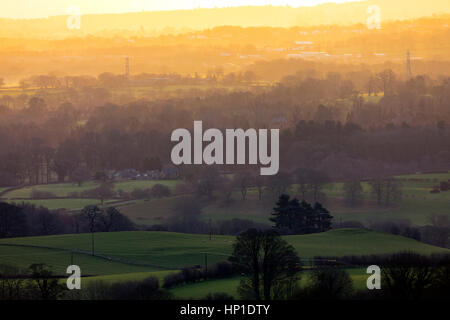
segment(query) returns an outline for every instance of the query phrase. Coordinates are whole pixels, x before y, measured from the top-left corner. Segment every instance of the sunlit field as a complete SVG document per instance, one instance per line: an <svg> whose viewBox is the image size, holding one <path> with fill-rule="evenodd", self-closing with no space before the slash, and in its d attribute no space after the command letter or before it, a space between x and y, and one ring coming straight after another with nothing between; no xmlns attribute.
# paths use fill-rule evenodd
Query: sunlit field
<svg viewBox="0 0 450 320"><path fill-rule="evenodd" d="M321 310L337 311L328 301L449 300L450 210L450 9L449 0L348 0L156 1L138 0L92 1L18 0L2 4L0 15L0 289L0 300L147 300L150 312L164 306L167 320L173 314L196 316L205 311L213 319L211 309L193 306L190 300L225 300L266 301L289 300L295 314L303 313L304 300L317 302ZM174 299L176 307L161 302Z"/></svg>

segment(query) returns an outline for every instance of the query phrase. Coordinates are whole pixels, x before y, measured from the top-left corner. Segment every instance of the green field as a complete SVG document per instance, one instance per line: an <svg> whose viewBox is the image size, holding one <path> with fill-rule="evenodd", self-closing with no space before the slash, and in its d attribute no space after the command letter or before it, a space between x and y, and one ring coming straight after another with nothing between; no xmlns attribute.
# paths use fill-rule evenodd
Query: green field
<svg viewBox="0 0 450 320"><path fill-rule="evenodd" d="M210 293L225 293L231 296L235 299L240 299L237 289L242 278L240 277L234 277L232 278L218 279L199 282L197 283L180 286L170 290L177 299L201 299ZM366 289L366 283L368 276L365 269L357 268L353 268L351 269L346 269L352 279L354 288L357 290L361 290ZM300 275L301 279L299 283L300 288L308 284L310 271L305 270Z"/></svg>
<svg viewBox="0 0 450 320"><path fill-rule="evenodd" d="M232 250L233 236L215 236L210 241L208 235L200 235L160 232L152 232L139 231L133 232L95 233L95 252L114 261L92 257L88 254L91 249L91 234L60 235L52 236L4 239L0 240L0 254L3 261L25 268L32 263L44 262L56 266L63 266L68 264L71 250L83 251L87 254L76 254L77 263L87 273L95 275L174 269L195 265L204 265L204 252L208 253L208 263L212 264L226 259ZM339 229L323 233L307 235L288 236L284 238L292 244L301 258L310 258L317 255L326 256L335 256L391 253L408 250L425 254L450 252L450 250L431 246L408 238L361 229ZM34 246L50 247L56 249L40 249L25 247L16 247L2 246L1 244L15 244ZM137 266L128 263L142 264ZM96 266L103 263L101 267Z"/></svg>
<svg viewBox="0 0 450 320"><path fill-rule="evenodd" d="M152 199L148 201L140 200L134 201L130 204L126 204L120 207L120 211L129 217L133 221L138 224L143 225L147 225L162 224L166 223L168 218L172 217L173 211L174 203L180 199L183 199L183 196L178 196L174 197L157 199Z"/></svg>
<svg viewBox="0 0 450 320"><path fill-rule="evenodd" d="M96 205L100 206L102 202L98 199L71 198L68 199L42 199L34 200L36 199L14 200L9 200L6 202L13 203L17 203L19 204L23 202L32 204L38 207L41 206L45 207L51 210L62 209L70 210L74 210L81 209L88 205ZM116 202L118 200L109 199L104 201L104 204L107 205Z"/></svg>
<svg viewBox="0 0 450 320"><path fill-rule="evenodd" d="M162 271L151 271L141 272L127 273L108 275L97 276L87 277L82 280L85 285L97 281L101 281L107 283L111 283L129 281L138 281L143 280L149 277L154 277L158 278L161 286L163 285L164 277L176 271L168 270Z"/></svg>
<svg viewBox="0 0 450 320"><path fill-rule="evenodd" d="M51 266L56 274L64 276L68 265L73 264L79 265L84 277L82 281L84 287L95 281L102 281L108 283L132 280L141 280L151 276L157 277L162 285L165 276L184 267L196 265L203 266L206 251L209 265L225 260L231 254L234 237L228 236L213 236L212 240L206 235L181 234L177 233L140 231L134 232L95 233L95 253L101 256L90 256L91 240L90 234L61 235L54 236L0 239L0 260L2 264L12 265L25 269L34 263L45 263ZM413 251L424 254L441 253L450 253L450 250L431 246L408 238L362 229L339 229L318 234L291 236L284 237L296 250L301 258L307 259L317 255L324 256L333 256L392 253L402 251ZM224 292L238 298L237 289L240 277L212 280L181 286L170 290L177 299L202 298L211 292ZM348 269L356 288L363 288L367 277L362 269ZM301 285L305 285L308 277L308 270L302 273ZM72 257L71 250L76 250ZM14 246L6 244L21 245ZM305 261L307 267L309 262Z"/></svg>
<svg viewBox="0 0 450 320"><path fill-rule="evenodd" d="M445 174L434 174L399 176L401 180L403 199L398 203L388 207L376 205L375 197L370 193L370 188L367 183L363 183L363 200L355 206L349 206L344 200L343 183L332 183L327 185L324 190L325 197L322 201L335 218L335 223L352 220L361 222L368 226L373 222L391 220L407 220L416 225L424 225L428 223L428 216L433 213L450 215L450 191L431 195L430 190L440 181L447 181L450 177L450 173ZM242 200L238 191L233 193L233 202L225 206L217 202L208 203L203 209L203 219L219 220L246 219L265 224L270 224L269 219L274 203L258 199L256 190L250 188L247 200ZM135 222L143 225L164 224L173 213L173 204L176 198L165 198L163 199L153 199L149 201L137 201L121 206L121 211L128 215ZM289 189L289 194L296 195L296 185Z"/></svg>
<svg viewBox="0 0 450 320"><path fill-rule="evenodd" d="M343 199L344 195L342 183L335 183L327 186L325 193L327 196L325 203L326 207L330 210L337 221L341 219L344 221L349 220L359 221L366 224L377 221L388 220L410 220L411 223L418 225L425 225L429 215L433 213L450 215L450 191L433 194L429 193L435 185L439 184L438 181L447 181L450 177L450 173L445 174L413 175L397 177L401 179L402 187L402 200L396 205L388 207L378 206L376 204L374 196L370 193L370 189L367 183L363 183L364 197L364 201L360 204L354 207L350 207L344 203Z"/></svg>
<svg viewBox="0 0 450 320"><path fill-rule="evenodd" d="M420 173L412 175L401 175L395 177L402 179L427 180L429 180L448 181L450 178L450 172L446 172L448 173Z"/></svg>
<svg viewBox="0 0 450 320"><path fill-rule="evenodd" d="M153 270L159 270L156 268L142 267L128 264L110 261L100 258L91 256L87 254L73 253L73 260L70 252L65 250L48 249L29 247L17 247L0 245L0 264L4 264L16 266L24 269L28 268L31 264L38 263L44 263L49 265L56 274L60 275L64 275L68 266L73 262L82 268L83 275L101 275L127 273L138 272Z"/></svg>
<svg viewBox="0 0 450 320"><path fill-rule="evenodd" d="M46 184L26 187L11 191L3 195L3 198L7 198L11 199L16 198L31 198L31 194L33 189L41 191L50 192L57 197L66 197L75 192L79 193L84 191L93 189L99 186L99 182L90 181L83 183L81 187L74 183L66 183ZM144 189L153 187L156 184L162 184L172 189L181 181L177 180L131 180L129 181L121 181L114 183L114 191L122 190L126 192L130 192L137 188Z"/></svg>
<svg viewBox="0 0 450 320"><path fill-rule="evenodd" d="M390 220L409 220L412 224L421 226L428 223L428 216L433 213L440 214L450 214L450 191L431 195L430 190L440 182L450 180L450 173L437 173L435 174L420 174L399 176L395 177L401 180L403 199L394 205L387 207L377 205L374 197L370 192L370 188L367 183L363 183L363 200L355 206L349 206L344 199L343 183L331 183L325 186L323 192L325 196L321 201L329 210L335 218L335 223L352 220L362 222L366 227L375 222ZM224 207L219 201L205 202L202 219L214 221L236 219L246 219L265 224L270 224L269 219L274 203L266 198L259 200L255 189L249 189L247 200L242 200L240 194L237 190L233 193L233 201ZM99 185L95 182L86 182L81 187L72 183L41 185L26 187L8 192L3 195L3 199L10 202L14 201L19 202L24 201L54 209L78 210L87 205L101 203L96 199L81 199L77 198L37 200L30 199L32 189L49 192L58 197L66 197L71 193L93 189ZM133 221L139 225L147 226L167 223L173 212L174 203L184 197L180 196L174 196L169 198L126 201L124 199L106 200L107 205L114 201L116 206ZM129 192L137 188L143 189L150 188L157 183L163 184L174 190L177 184L184 183L180 180L161 180L159 181L121 181L115 183L115 191L122 190ZM288 193L296 196L296 186L292 185Z"/></svg>
<svg viewBox="0 0 450 320"><path fill-rule="evenodd" d="M49 184L30 186L8 192L2 196L1 200L9 202L21 203L24 202L33 204L37 206L42 206L51 210L60 209L65 209L70 211L79 210L88 205L101 205L100 199L78 198L62 198L70 196L71 193L79 193L99 187L99 182L90 181L82 184L82 186L72 183L63 183ZM153 187L156 184L162 184L174 190L177 184L182 183L180 180L132 180L128 181L122 181L114 183L114 191L122 190L129 193L135 189L145 189ZM49 192L58 198L46 199L32 199L32 189L44 192ZM125 204L134 203L133 201L129 201L114 199L106 199L104 204L109 205L117 202L116 206L121 206Z"/></svg>

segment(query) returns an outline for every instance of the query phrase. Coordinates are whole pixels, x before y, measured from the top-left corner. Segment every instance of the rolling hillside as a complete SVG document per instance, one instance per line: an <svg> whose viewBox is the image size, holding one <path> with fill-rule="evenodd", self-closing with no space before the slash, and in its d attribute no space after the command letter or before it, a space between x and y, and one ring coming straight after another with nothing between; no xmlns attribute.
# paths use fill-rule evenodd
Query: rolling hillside
<svg viewBox="0 0 450 320"><path fill-rule="evenodd" d="M70 251L75 249L74 264L79 264L84 274L101 275L161 270L177 269L187 266L204 264L205 252L208 253L208 263L213 263L225 260L232 251L233 236L214 236L211 241L207 235L200 235L158 232L143 232L134 232L95 233L95 252L99 257L90 257L91 239L90 234L83 234L37 237L4 239L0 240L0 259L2 263L12 264L25 268L32 263L47 263L54 266L56 271L64 273L66 266L70 264ZM339 229L320 234L289 236L284 238L294 246L301 258L310 258L316 255L326 256L331 255L335 256L391 253L408 250L424 254L439 253L450 253L448 249L438 248L407 238L360 229ZM22 245L20 246L5 246L5 244Z"/></svg>

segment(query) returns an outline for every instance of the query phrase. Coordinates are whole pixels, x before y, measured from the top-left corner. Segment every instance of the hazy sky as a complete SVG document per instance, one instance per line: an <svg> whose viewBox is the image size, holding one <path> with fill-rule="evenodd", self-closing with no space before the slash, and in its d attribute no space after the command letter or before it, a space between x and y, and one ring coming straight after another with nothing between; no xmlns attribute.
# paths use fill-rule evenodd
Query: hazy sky
<svg viewBox="0 0 450 320"><path fill-rule="evenodd" d="M290 5L291 7L308 6L313 6L321 3L332 2L339 3L344 2L359 1L357 0L11 0L1 0L0 11L0 17L17 18L33 18L67 14L70 7L78 7L82 13L108 13L160 10L187 9L202 7L206 8L247 5L272 5L281 6Z"/></svg>

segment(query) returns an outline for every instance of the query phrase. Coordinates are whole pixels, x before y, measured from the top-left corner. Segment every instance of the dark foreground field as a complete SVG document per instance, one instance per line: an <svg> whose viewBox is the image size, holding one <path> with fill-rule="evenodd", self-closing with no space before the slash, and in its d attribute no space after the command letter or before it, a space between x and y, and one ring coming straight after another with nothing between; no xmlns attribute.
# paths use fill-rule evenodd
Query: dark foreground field
<svg viewBox="0 0 450 320"><path fill-rule="evenodd" d="M156 276L162 282L166 275L182 268L196 265L203 266L205 261L205 253L207 253L208 263L212 264L226 260L231 253L234 236L213 236L210 241L208 235L197 235L162 232L131 232L96 233L94 237L95 241L95 256L91 256L91 234L81 234L5 239L0 240L0 255L2 263L25 268L34 263L45 263L51 266L56 274L64 275L68 265L73 264L79 265L84 276L91 276L83 279L84 284L97 280L112 282L130 280L141 280L149 276ZM325 233L284 237L296 250L299 256L306 262L314 256L331 256L385 254L403 251L412 251L427 255L438 253L450 253L450 250L431 246L408 238L362 229L337 229ZM200 282L171 289L175 296L181 298L199 298L210 292L224 291L235 296L240 277ZM350 273L356 287L364 286L365 270L352 268Z"/></svg>

